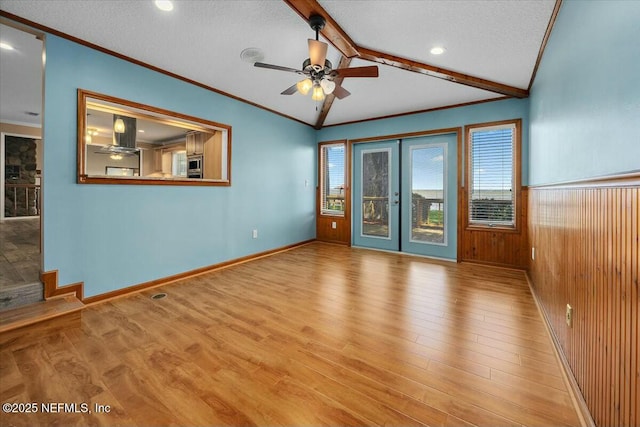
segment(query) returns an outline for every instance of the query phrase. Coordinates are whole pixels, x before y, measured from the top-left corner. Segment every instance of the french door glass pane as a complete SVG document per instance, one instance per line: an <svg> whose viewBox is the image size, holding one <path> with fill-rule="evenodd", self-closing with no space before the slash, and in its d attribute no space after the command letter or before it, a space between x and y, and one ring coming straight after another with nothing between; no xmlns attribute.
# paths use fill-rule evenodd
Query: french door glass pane
<svg viewBox="0 0 640 427"><path fill-rule="evenodd" d="M389 161L390 153L387 149L383 151L375 151L363 152L362 157L362 234L366 236L389 238Z"/></svg>
<svg viewBox="0 0 640 427"><path fill-rule="evenodd" d="M429 146L427 147L412 147L411 154L411 195L412 199L411 210L411 242L445 244L445 182L444 164L445 158L445 146Z"/></svg>

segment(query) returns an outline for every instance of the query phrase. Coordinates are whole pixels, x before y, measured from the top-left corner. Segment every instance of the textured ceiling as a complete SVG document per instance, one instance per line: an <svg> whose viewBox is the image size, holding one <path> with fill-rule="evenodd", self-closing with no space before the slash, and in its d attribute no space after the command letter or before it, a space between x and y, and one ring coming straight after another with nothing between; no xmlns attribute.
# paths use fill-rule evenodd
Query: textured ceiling
<svg viewBox="0 0 640 427"><path fill-rule="evenodd" d="M4 11L174 73L312 125L316 124L320 113L317 103L302 95L282 96L280 92L300 79L296 74L256 68L240 59L240 52L249 46L264 51L264 62L300 69L303 60L308 56L306 40L315 36L306 22L284 2L276 0L260 1L175 1L174 11L168 13L158 10L151 1L1 0L0 8ZM541 44L555 4L554 0L490 1L382 1L329 1L319 2L356 45L527 90ZM495 98L503 95L379 64L380 78L346 78L343 85L353 95L334 102L324 124L335 124ZM428 53L433 45L443 45L448 50L441 57ZM330 45L328 59L336 65L340 59L340 53ZM373 65L367 61L354 59L350 66ZM4 72L7 55L2 50L3 80L7 79ZM25 80L27 76L19 75L8 78ZM2 90L2 105L9 98ZM2 107L2 120L10 107ZM0 37L8 33L2 25Z"/></svg>
<svg viewBox="0 0 640 427"><path fill-rule="evenodd" d="M33 35L4 25L0 25L0 41L9 43L16 49L11 52L0 48L0 121L18 124L39 125L41 120L42 96L42 59L43 43ZM31 115L38 112L38 116Z"/></svg>

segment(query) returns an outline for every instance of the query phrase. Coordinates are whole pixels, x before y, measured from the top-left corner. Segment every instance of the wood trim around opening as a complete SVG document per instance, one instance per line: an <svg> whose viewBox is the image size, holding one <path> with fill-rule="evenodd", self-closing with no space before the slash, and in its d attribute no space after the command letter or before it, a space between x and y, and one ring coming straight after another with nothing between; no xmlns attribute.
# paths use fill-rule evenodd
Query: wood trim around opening
<svg viewBox="0 0 640 427"><path fill-rule="evenodd" d="M231 186L232 148L232 126L225 124L141 103L78 88L77 93L77 183L82 184L156 185L189 186ZM192 179L173 179L142 177L126 177L88 176L86 172L86 151L85 130L87 126L87 120L89 100L96 100L111 104L119 109L129 108L133 110L129 115L136 118L141 118L170 125L174 119L184 122L176 124L183 126L185 122L194 129L217 132L222 131L227 132L226 149L226 170L227 180Z"/></svg>
<svg viewBox="0 0 640 427"><path fill-rule="evenodd" d="M317 161L318 175L318 184L316 188L316 239L320 241L343 244L351 246L351 152L350 145L347 140L335 140L333 141L325 141L318 143L318 157ZM345 167L344 187L345 207L343 216L321 214L321 194L320 190L321 186L323 172L321 166L321 158L320 154L323 146L334 144L343 144L345 150L344 169ZM336 229L331 227L335 221Z"/></svg>
<svg viewBox="0 0 640 427"><path fill-rule="evenodd" d="M397 139L407 139L425 136L432 136L448 134L456 134L457 138L457 165L458 207L460 203L461 194L460 190L463 177L462 172L462 166L463 162L462 158L463 142L463 126L428 130L396 134L392 134L377 136L360 138L349 140L349 158L352 159L353 146L356 144L374 142L379 142ZM460 242L461 216L458 208L457 221L457 229L458 239L456 243L457 249L457 262L461 261ZM349 175L348 180L351 181L351 176ZM351 182L349 182L349 188L351 188Z"/></svg>
<svg viewBox="0 0 640 427"><path fill-rule="evenodd" d="M522 186L521 168L522 156L521 146L522 140L522 119L514 119L472 124L465 126L464 134L463 165L460 170L463 175L460 181L458 205L458 260L521 269L527 269L529 260L528 255L528 233L527 228L528 214L527 210L528 202L528 188ZM513 189L515 197L514 216L515 223L513 227L493 227L469 224L469 206L470 149L469 138L470 130L481 127L495 126L509 124L515 124L514 147L514 178Z"/></svg>
<svg viewBox="0 0 640 427"><path fill-rule="evenodd" d="M507 233L520 233L522 226L522 222L520 213L522 208L521 194L522 182L521 172L522 156L522 119L514 119L472 124L465 126L465 144L464 161L465 179L464 186L466 190L465 195L464 205L460 207L464 217L464 227L468 230L491 231ZM511 125L512 123L515 127L513 146L513 191L515 195L514 202L514 218L515 222L513 227L492 227L469 223L469 208L468 210L471 169L470 155L471 148L470 137L471 131L478 128L507 125Z"/></svg>

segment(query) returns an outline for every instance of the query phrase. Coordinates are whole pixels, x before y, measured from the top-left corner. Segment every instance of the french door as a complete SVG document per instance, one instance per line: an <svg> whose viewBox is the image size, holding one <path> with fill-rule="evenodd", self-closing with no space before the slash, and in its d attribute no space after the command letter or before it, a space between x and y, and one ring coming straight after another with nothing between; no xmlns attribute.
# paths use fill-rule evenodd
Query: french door
<svg viewBox="0 0 640 427"><path fill-rule="evenodd" d="M457 134L452 133L378 142L354 144L353 155L353 203L352 243L356 246L404 252L449 259L456 259L457 189Z"/></svg>
<svg viewBox="0 0 640 427"><path fill-rule="evenodd" d="M383 142L356 144L354 148L353 157L354 161L353 170L353 178L354 200L352 204L354 208L352 241L354 245L389 250L399 250L400 238L399 230L400 220L399 216L400 212L399 149L400 141L387 141Z"/></svg>

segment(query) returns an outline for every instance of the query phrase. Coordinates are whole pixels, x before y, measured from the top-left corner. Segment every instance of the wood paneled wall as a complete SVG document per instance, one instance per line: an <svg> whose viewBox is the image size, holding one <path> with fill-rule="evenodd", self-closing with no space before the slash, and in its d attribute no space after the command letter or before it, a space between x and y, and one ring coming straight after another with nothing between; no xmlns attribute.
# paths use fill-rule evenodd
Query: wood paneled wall
<svg viewBox="0 0 640 427"><path fill-rule="evenodd" d="M318 184L322 179L320 156L320 147L325 144L330 144L340 142L345 143L345 157L344 161L345 173L345 183L344 216L323 215L321 212L321 203L320 186L316 187L316 239L320 241L350 245L351 243L351 189L350 176L351 164L350 166L352 146L345 140L341 141L337 141L321 142L318 147ZM335 222L335 228L332 227Z"/></svg>
<svg viewBox="0 0 640 427"><path fill-rule="evenodd" d="M320 241L350 245L351 235L351 229L350 218L318 215L316 223L316 239ZM333 228L333 222L336 222L336 228Z"/></svg>
<svg viewBox="0 0 640 427"><path fill-rule="evenodd" d="M640 386L639 319L639 212L640 174L623 178L593 183L582 183L571 186L530 188L529 223L530 243L535 249L535 260L531 261L530 274L534 291L542 307L595 423L599 426L640 426L640 397L638 391ZM573 306L573 326L569 327L565 322L566 304Z"/></svg>
<svg viewBox="0 0 640 427"><path fill-rule="evenodd" d="M458 209L464 214L459 214L459 222L458 257L460 261L469 261L501 266L524 269L528 268L529 256L529 250L527 224L528 191L527 187L522 187L518 192L517 198L520 204L519 214L520 218L520 228L513 231L487 228L483 229L466 227L468 217L466 211L468 204L466 194L466 188L459 188L461 200Z"/></svg>

